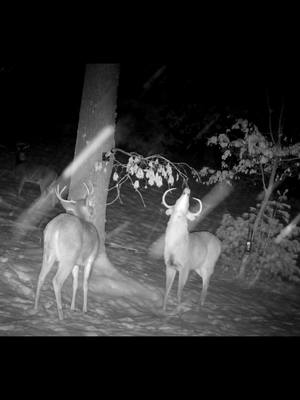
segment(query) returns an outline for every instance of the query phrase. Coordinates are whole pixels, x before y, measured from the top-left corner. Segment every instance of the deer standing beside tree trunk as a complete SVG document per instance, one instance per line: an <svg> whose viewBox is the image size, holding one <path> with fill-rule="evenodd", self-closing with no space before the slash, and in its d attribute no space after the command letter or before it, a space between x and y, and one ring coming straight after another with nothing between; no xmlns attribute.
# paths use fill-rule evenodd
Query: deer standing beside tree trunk
<svg viewBox="0 0 300 400"><path fill-rule="evenodd" d="M163 196L162 201L163 205L167 208L166 214L170 216L165 235L164 259L166 267L166 290L162 309L166 310L168 297L177 271L179 272L179 276L177 296L179 305L181 301L182 293L184 287L187 281L190 271L194 270L202 279L201 305L203 306L206 298L210 278L214 271L215 265L221 253L221 243L216 236L207 231L189 233L188 228L188 220L193 220L202 212L202 204L199 199L194 198L199 204L199 209L197 213L192 213L188 210L189 206L190 189L185 188L182 194L173 207L169 205L164 201L167 193L175 189L175 188L166 191Z"/></svg>
<svg viewBox="0 0 300 400"><path fill-rule="evenodd" d="M60 198L65 186L60 193L57 186L56 194L60 202L67 212L57 216L49 222L44 231L44 243L43 262L38 281L34 307L37 311L40 291L46 277L57 260L58 268L56 274L53 279L53 286L57 304L59 319L63 320L63 315L61 297L61 290L64 282L72 271L73 277L73 290L71 306L71 310L75 310L75 301L78 284L78 274L80 265L84 265L83 290L84 295L83 304L83 312L87 312L87 303L88 281L91 269L98 252L100 241L97 230L90 220L92 216L93 210L89 203L89 190L86 198L75 201L73 200L68 201Z"/></svg>

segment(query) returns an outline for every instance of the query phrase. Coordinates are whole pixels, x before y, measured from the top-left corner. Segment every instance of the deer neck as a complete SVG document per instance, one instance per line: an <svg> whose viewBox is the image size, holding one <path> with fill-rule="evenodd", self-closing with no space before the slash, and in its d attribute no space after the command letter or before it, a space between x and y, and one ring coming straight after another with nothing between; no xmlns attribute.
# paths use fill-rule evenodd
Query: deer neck
<svg viewBox="0 0 300 400"><path fill-rule="evenodd" d="M185 216L172 215L168 223L166 231L166 235L165 239L166 241L166 245L172 247L176 246L179 244L188 242L188 227L187 220Z"/></svg>

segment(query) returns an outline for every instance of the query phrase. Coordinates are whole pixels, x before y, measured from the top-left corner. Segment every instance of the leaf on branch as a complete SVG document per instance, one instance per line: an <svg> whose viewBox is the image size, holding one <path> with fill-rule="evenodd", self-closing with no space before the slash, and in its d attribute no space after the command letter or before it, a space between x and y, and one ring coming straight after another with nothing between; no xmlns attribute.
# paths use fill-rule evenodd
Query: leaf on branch
<svg viewBox="0 0 300 400"><path fill-rule="evenodd" d="M260 163L263 164L265 164L269 161L267 157L263 156L260 158Z"/></svg>
<svg viewBox="0 0 300 400"><path fill-rule="evenodd" d="M172 186L173 186L174 182L174 178L173 175L170 175L168 179L168 184Z"/></svg>
<svg viewBox="0 0 300 400"><path fill-rule="evenodd" d="M221 156L222 160L223 160L227 159L230 155L231 157L231 153L229 149L228 149L222 154L222 158Z"/></svg>
<svg viewBox="0 0 300 400"><path fill-rule="evenodd" d="M208 137L207 144L208 145L216 145L218 141L217 136L213 136L209 138Z"/></svg>
<svg viewBox="0 0 300 400"><path fill-rule="evenodd" d="M144 177L144 171L140 168L138 168L136 173L136 177L139 179L143 179Z"/></svg>
<svg viewBox="0 0 300 400"><path fill-rule="evenodd" d="M218 137L219 145L223 148L227 147L229 145L230 141L230 140L226 134L220 134Z"/></svg>
<svg viewBox="0 0 300 400"><path fill-rule="evenodd" d="M157 187L161 187L163 185L162 181L162 177L157 173L156 172L155 178L155 182L157 186Z"/></svg>
<svg viewBox="0 0 300 400"><path fill-rule="evenodd" d="M235 139L237 140L233 140L231 143L231 146L238 148L243 147L245 145L245 141L242 139Z"/></svg>

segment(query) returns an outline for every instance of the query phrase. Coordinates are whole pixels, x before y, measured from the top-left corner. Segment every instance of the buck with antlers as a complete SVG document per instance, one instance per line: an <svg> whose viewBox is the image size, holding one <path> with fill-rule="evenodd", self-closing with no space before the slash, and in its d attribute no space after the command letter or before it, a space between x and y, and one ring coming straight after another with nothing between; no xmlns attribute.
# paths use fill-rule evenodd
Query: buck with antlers
<svg viewBox="0 0 300 400"><path fill-rule="evenodd" d="M92 266L98 253L99 245L99 236L95 227L90 221L93 213L93 209L89 204L89 199L90 193L86 185L87 193L86 198L75 201L73 200L64 200L61 196L66 186L59 193L59 187L57 186L55 193L61 204L67 212L60 214L49 222L44 231L44 243L43 262L38 281L34 307L37 311L40 291L46 277L56 261L58 262L58 268L56 274L53 279L53 284L57 305L59 319L63 320L63 315L61 297L61 290L64 283L71 272L73 276L73 290L71 306L71 310L75 310L75 301L78 284L78 274L80 265L84 265L83 290L83 312L87 312L87 303L88 281Z"/></svg>
<svg viewBox="0 0 300 400"><path fill-rule="evenodd" d="M206 298L210 278L213 273L215 265L221 253L221 244L218 238L212 234L206 231L189 233L188 228L188 220L194 220L202 212L202 203L199 199L194 198L199 204L199 210L194 213L189 211L189 205L190 189L185 188L182 194L173 207L168 205L165 200L167 194L176 188L173 188L166 191L161 199L163 204L167 209L165 214L170 215L165 235L164 259L166 267L166 288L163 306L164 311L166 309L168 297L177 271L179 272L178 291L177 290L178 304L180 304L183 289L187 281L190 270L194 270L202 279L201 305L203 306Z"/></svg>

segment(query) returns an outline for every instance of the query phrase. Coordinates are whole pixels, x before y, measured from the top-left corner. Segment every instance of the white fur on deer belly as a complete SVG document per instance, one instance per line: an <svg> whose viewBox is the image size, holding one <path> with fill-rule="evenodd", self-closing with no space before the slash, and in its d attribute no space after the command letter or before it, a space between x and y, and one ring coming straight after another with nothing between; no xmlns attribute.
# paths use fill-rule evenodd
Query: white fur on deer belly
<svg viewBox="0 0 300 400"><path fill-rule="evenodd" d="M168 267L171 267L179 271L181 269L182 269L185 264L182 259L175 254L173 253L174 254L169 254L169 255L165 257L165 262Z"/></svg>

